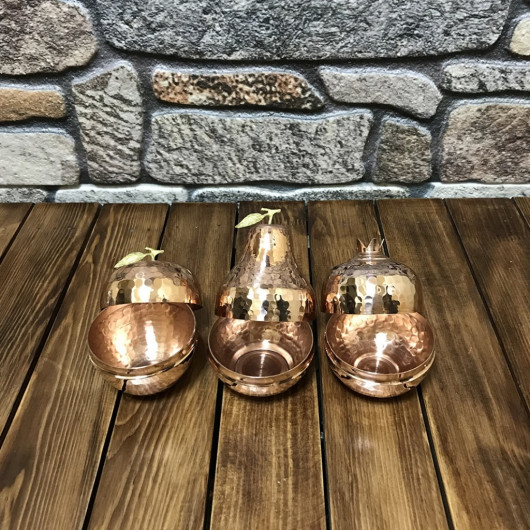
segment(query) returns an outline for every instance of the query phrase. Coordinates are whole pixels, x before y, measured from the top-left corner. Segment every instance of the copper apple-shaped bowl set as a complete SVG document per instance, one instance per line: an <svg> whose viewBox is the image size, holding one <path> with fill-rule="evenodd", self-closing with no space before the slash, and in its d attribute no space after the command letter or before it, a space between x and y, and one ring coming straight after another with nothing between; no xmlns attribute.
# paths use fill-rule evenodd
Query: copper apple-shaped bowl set
<svg viewBox="0 0 530 530"><path fill-rule="evenodd" d="M367 246L358 241L358 253L349 261L334 268L324 285L322 297L323 312L333 313L327 324L325 335L325 347L333 372L348 387L360 393L375 397L390 397L399 395L418 385L425 376L434 361L434 337L427 320L420 314L422 302L420 282L414 272L408 267L393 261L382 252L382 245L374 238Z"/></svg>
<svg viewBox="0 0 530 530"><path fill-rule="evenodd" d="M300 273L293 258L287 229L281 225L263 224L251 229L243 254L238 264L232 269L218 293L215 310L218 317L211 329L209 337L209 358L220 379L234 390L243 394L255 396L269 396L285 391L299 381L310 365L313 355L313 332L309 321L315 317L314 293Z"/></svg>
<svg viewBox="0 0 530 530"><path fill-rule="evenodd" d="M188 368L197 341L196 324L193 310L201 307L201 299L198 286L190 271L179 265L153 259L160 251L148 249L148 253L132 253L119 262L105 287L101 300L101 311L90 327L88 338L91 360L103 377L115 387L129 394L143 395L156 393L166 389L177 381Z"/></svg>

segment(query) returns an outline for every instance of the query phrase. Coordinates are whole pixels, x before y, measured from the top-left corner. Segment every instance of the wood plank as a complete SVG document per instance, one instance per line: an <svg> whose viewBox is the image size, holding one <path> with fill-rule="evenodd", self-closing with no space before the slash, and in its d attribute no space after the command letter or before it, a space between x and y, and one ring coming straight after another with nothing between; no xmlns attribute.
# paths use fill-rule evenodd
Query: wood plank
<svg viewBox="0 0 530 530"><path fill-rule="evenodd" d="M520 210L528 225L530 226L530 197L515 197L514 200Z"/></svg>
<svg viewBox="0 0 530 530"><path fill-rule="evenodd" d="M217 391L217 378L207 362L207 335L214 318L212 310L217 289L230 268L236 210L235 204L184 204L174 206L169 217L162 245L166 252L160 257L187 266L201 282L204 309L196 312L200 341L190 369L171 390L148 399L139 399L128 395L122 398L89 526L91 528L203 528Z"/></svg>
<svg viewBox="0 0 530 530"><path fill-rule="evenodd" d="M508 199L463 199L446 201L486 302L517 382L528 405L530 405L530 307L527 300L530 289L530 229L519 213L514 203Z"/></svg>
<svg viewBox="0 0 530 530"><path fill-rule="evenodd" d="M0 294L0 393L0 430L4 427L24 381L57 303L88 233L98 206L91 204L38 204L33 209L0 265L0 276L2 283Z"/></svg>
<svg viewBox="0 0 530 530"><path fill-rule="evenodd" d="M18 204L12 203L0 204L0 258L2 257L5 250L11 241L14 235L28 213L32 206L31 204L23 203Z"/></svg>
<svg viewBox="0 0 530 530"><path fill-rule="evenodd" d="M530 444L530 421L511 375L469 268L463 251L445 206L440 200L395 200L378 202L383 230L388 239L390 253L396 260L404 262L414 269L423 282L426 313L434 330L437 342L437 358L430 374L421 386L449 506L455 529L496 528L526 528L530 526L530 481L529 466Z"/></svg>
<svg viewBox="0 0 530 530"><path fill-rule="evenodd" d="M116 261L128 252L140 250L145 246L157 247L167 210L167 205L105 205L102 210L50 334L0 453L0 518L4 528L15 528L69 530L82 527L117 394L96 372L88 358L86 338L90 323L98 312L101 291Z"/></svg>
<svg viewBox="0 0 530 530"><path fill-rule="evenodd" d="M325 528L325 516L316 377L313 369L297 385L284 394L269 399L247 398L224 387L219 438L217 467L213 497L211 525L212 529L289 528ZM305 208L303 203L288 203L272 204L255 202L241 204L239 218L264 206L270 208L282 208L282 214L275 217L275 221L289 226L295 259L303 275L309 281L309 272ZM236 248L239 257L248 234L248 229L238 230Z"/></svg>
<svg viewBox="0 0 530 530"><path fill-rule="evenodd" d="M379 400L366 398L347 389L331 372L324 348L324 332L329 316L320 312L318 322L324 415L324 430L327 459L328 483L332 527L336 530L358 528L397 529L428 528L446 528L446 520L416 389L397 399ZM373 203L368 201L309 203L310 238L313 281L318 294L332 267L348 260L355 254L357 237L366 242L379 234Z"/></svg>

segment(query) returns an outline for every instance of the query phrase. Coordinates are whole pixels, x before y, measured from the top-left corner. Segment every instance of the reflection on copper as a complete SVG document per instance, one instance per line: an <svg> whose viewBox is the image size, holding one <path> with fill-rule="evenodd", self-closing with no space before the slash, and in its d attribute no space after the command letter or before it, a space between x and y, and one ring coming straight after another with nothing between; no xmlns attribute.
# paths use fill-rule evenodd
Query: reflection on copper
<svg viewBox="0 0 530 530"><path fill-rule="evenodd" d="M367 246L358 241L358 253L349 261L333 269L324 285L322 298L323 304L322 311L330 313L359 314L377 314L382 313L391 314L421 311L422 299L420 285L414 272L408 267L393 261L384 254L378 241L374 239Z"/></svg>
<svg viewBox="0 0 530 530"><path fill-rule="evenodd" d="M254 396L270 396L284 391L295 384L307 370L313 357L313 336L310 324L306 322L290 322L274 323L238 320L226 318L218 318L211 330L209 338L210 361L218 373L221 380L237 392Z"/></svg>
<svg viewBox="0 0 530 530"><path fill-rule="evenodd" d="M421 304L421 290L419 281L413 271L404 265L394 262L382 253L381 245L374 239L367 246L359 241L359 253L346 263L334 268L324 286L323 295L323 310L334 314L327 323L325 338L326 350L333 371L346 386L360 393L376 397L387 397L399 395L418 385L425 376L434 361L434 337L428 321L417 311Z"/></svg>
<svg viewBox="0 0 530 530"><path fill-rule="evenodd" d="M314 294L312 289L300 274L293 257L286 228L278 225L259 225L251 229L247 243L240 261L231 271L226 281L222 286L217 296L216 311L217 316L246 320L274 322L294 322L314 319Z"/></svg>
<svg viewBox="0 0 530 530"><path fill-rule="evenodd" d="M198 284L189 270L179 265L163 261L142 260L136 263L118 268L112 274L103 292L101 303L102 308L113 305L132 303L166 302L181 303L187 304L194 309L201 308L201 299Z"/></svg>
<svg viewBox="0 0 530 530"><path fill-rule="evenodd" d="M160 303L136 303L113 306L104 309L96 318L89 329L88 341L91 353L90 358L105 379L118 388L133 394L150 394L166 389L178 380L187 368L196 342L196 326L194 314L191 308L184 304Z"/></svg>

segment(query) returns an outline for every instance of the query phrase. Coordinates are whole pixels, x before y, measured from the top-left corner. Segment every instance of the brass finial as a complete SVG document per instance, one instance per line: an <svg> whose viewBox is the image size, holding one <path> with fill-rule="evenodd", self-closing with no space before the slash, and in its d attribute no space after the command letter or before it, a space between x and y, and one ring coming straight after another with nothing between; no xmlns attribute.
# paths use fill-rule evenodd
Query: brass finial
<svg viewBox="0 0 530 530"><path fill-rule="evenodd" d="M380 241L376 238L372 238L367 246L359 239L357 239L357 249L359 253L368 254L377 254L382 253L384 239Z"/></svg>

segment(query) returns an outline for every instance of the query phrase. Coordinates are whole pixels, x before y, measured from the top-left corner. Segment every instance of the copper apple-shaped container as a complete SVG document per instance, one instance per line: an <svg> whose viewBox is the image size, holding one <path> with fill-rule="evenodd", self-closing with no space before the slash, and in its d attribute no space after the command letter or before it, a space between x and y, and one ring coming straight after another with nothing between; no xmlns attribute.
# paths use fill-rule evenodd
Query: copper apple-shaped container
<svg viewBox="0 0 530 530"><path fill-rule="evenodd" d="M267 396L277 394L291 387L304 375L313 357L313 335L311 326L308 321L315 317L314 292L301 275L293 258L287 229L283 226L272 224L262 224L251 228L243 254L239 262L231 271L218 293L215 312L219 317L212 327L209 337L209 354L210 360L220 379L237 392L254 396Z"/></svg>
<svg viewBox="0 0 530 530"><path fill-rule="evenodd" d="M421 314L422 298L419 279L409 267L391 260L382 251L382 245L373 238L367 246L358 241L358 253L349 261L334 268L324 285L322 297L323 311L333 314L326 327L325 340L326 351L334 373L346 386L360 393L374 397L390 397L399 395L418 385L424 377L434 361L434 337L428 322Z"/></svg>
<svg viewBox="0 0 530 530"><path fill-rule="evenodd" d="M179 265L153 259L162 251L147 249L147 253L134 253L127 256L117 264L102 294L101 303L102 310L93 322L89 331L88 340L91 360L102 376L115 387L129 394L142 395L152 394L165 390L179 379L189 366L197 340L195 316L193 310L202 307L199 288L190 271Z"/></svg>

